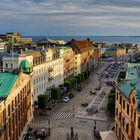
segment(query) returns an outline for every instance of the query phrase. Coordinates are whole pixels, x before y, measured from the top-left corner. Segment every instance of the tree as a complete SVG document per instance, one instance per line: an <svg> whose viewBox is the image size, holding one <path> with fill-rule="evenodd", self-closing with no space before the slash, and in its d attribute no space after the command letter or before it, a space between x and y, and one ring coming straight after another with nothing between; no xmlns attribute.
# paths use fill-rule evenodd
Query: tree
<svg viewBox="0 0 140 140"><path fill-rule="evenodd" d="M39 108L44 110L45 109L47 108L48 104L48 95L46 94L42 94L38 96L38 106Z"/></svg>
<svg viewBox="0 0 140 140"><path fill-rule="evenodd" d="M119 74L118 78L121 79L125 79L126 75L126 72L125 71L121 71Z"/></svg>
<svg viewBox="0 0 140 140"><path fill-rule="evenodd" d="M67 93L70 89L71 91L72 86L70 81L68 80L66 81L64 81L64 86L67 87Z"/></svg>
<svg viewBox="0 0 140 140"><path fill-rule="evenodd" d="M79 74L77 75L81 77L81 82L85 81L84 80L84 77L83 72L82 74Z"/></svg>
<svg viewBox="0 0 140 140"><path fill-rule="evenodd" d="M60 89L57 87L52 87L51 90L51 98L55 100L58 100L60 97Z"/></svg>
<svg viewBox="0 0 140 140"><path fill-rule="evenodd" d="M114 99L110 98L107 105L107 109L111 112L113 113L115 110L115 103Z"/></svg>
<svg viewBox="0 0 140 140"><path fill-rule="evenodd" d="M84 77L84 79L88 79L88 74L86 70L84 73L83 71Z"/></svg>
<svg viewBox="0 0 140 140"><path fill-rule="evenodd" d="M77 77L77 83L80 84L81 82L81 76L77 75L79 76L75 76L76 79Z"/></svg>
<svg viewBox="0 0 140 140"><path fill-rule="evenodd" d="M76 80L77 79L73 78L70 80L71 84L71 89L72 87L73 89L76 84Z"/></svg>
<svg viewBox="0 0 140 140"><path fill-rule="evenodd" d="M110 91L111 93L115 93L116 91L115 92L115 87L113 87Z"/></svg>
<svg viewBox="0 0 140 140"><path fill-rule="evenodd" d="M115 102L115 93L109 93L108 95L108 99L113 99Z"/></svg>

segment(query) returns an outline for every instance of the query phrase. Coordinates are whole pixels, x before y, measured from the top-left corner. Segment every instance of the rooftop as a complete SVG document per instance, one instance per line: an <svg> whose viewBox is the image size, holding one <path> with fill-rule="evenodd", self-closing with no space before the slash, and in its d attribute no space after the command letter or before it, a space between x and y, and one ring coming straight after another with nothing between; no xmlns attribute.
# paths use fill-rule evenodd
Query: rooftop
<svg viewBox="0 0 140 140"><path fill-rule="evenodd" d="M75 43L76 46L82 51L88 50L89 48L93 48L93 46L91 42L87 40L76 40Z"/></svg>
<svg viewBox="0 0 140 140"><path fill-rule="evenodd" d="M138 63L128 63L127 73L126 74L126 78L127 80L136 79L139 77L140 77L140 64Z"/></svg>
<svg viewBox="0 0 140 140"><path fill-rule="evenodd" d="M15 83L18 77L18 74L15 74L7 72L0 72L0 99L2 99L6 98L9 94Z"/></svg>
<svg viewBox="0 0 140 140"><path fill-rule="evenodd" d="M134 79L126 81L123 82L118 85L117 88L126 98L129 98L129 96L131 92L131 90L135 90L136 92L136 98L138 102L138 106L140 109L140 81L139 83L140 79L140 78L136 78L138 79Z"/></svg>

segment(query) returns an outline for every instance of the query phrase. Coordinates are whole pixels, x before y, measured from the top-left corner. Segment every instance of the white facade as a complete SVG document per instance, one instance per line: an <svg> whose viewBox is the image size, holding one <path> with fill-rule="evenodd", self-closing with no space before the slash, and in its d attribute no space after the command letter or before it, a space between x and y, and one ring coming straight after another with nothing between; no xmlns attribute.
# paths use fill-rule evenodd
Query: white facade
<svg viewBox="0 0 140 140"><path fill-rule="evenodd" d="M0 42L0 51L5 49L5 46L6 42Z"/></svg>
<svg viewBox="0 0 140 140"><path fill-rule="evenodd" d="M5 56L2 58L3 64L3 68L10 68L8 69L13 68L19 68L20 62L23 60L27 60L30 64L30 66L33 66L33 56L23 55L16 55L14 54L12 58L12 54L8 55L10 56Z"/></svg>
<svg viewBox="0 0 140 140"><path fill-rule="evenodd" d="M34 92L34 100L36 100L38 95L41 94L45 93L49 89L54 85L57 86L64 83L64 78L63 73L64 75L64 70L63 57L60 57L63 56L63 51L60 52L60 56L59 58L53 59L52 54L53 56L53 52L50 48L46 53L46 61L44 63L40 64L33 66L33 62L33 56L31 55L22 55L13 56L13 59L12 56L7 56L3 57L3 68L18 68L20 66L20 62L23 60L26 60L31 64L29 65L34 67L33 68L32 81Z"/></svg>
<svg viewBox="0 0 140 140"><path fill-rule="evenodd" d="M54 85L57 86L61 84L63 84L64 80L63 71L63 58L60 58L55 60L49 61L48 62L38 65L34 66L33 69L33 76L32 78L34 90L35 96L34 94L35 98L33 99L36 99L38 95L43 93L47 92L47 88L48 89Z"/></svg>
<svg viewBox="0 0 140 140"><path fill-rule="evenodd" d="M75 62L74 66L75 64L75 69L73 70L75 70L74 74L77 75L81 73L81 54L75 54Z"/></svg>

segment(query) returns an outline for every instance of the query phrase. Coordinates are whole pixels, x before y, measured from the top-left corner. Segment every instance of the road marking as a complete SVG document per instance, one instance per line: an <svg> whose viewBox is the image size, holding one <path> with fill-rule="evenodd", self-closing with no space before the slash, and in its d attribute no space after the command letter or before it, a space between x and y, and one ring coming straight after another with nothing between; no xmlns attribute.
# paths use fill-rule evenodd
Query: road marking
<svg viewBox="0 0 140 140"><path fill-rule="evenodd" d="M59 120L71 118L73 115L73 113L61 111L58 111L58 112L53 115L52 114L51 120Z"/></svg>

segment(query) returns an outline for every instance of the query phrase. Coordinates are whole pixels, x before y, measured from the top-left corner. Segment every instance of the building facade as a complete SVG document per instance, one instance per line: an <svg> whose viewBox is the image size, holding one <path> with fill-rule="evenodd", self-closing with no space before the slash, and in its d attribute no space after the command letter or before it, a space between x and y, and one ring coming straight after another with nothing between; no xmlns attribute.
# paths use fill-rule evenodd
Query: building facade
<svg viewBox="0 0 140 140"><path fill-rule="evenodd" d="M0 83L1 83L0 86L0 139L3 140L17 140L22 139L22 138L25 134L26 131L31 124L33 117L32 103L33 91L30 79L30 75L22 73L22 72L17 73L11 72L13 73L4 72L0 72L0 78L1 76Z"/></svg>
<svg viewBox="0 0 140 140"><path fill-rule="evenodd" d="M139 77L138 79L128 80L123 82L118 85L117 84L116 91L116 97L115 114L115 127L116 135L117 135L119 140L140 140L140 81Z"/></svg>
<svg viewBox="0 0 140 140"><path fill-rule="evenodd" d="M76 40L72 39L72 40L68 45L72 48L76 55L79 54L81 54L81 72L87 70L91 70L93 69L94 61L94 46L93 46L91 41L89 39L87 40Z"/></svg>
<svg viewBox="0 0 140 140"><path fill-rule="evenodd" d="M124 48L120 48L112 47L107 49L106 48L105 55L107 57L120 56L126 55L126 49Z"/></svg>
<svg viewBox="0 0 140 140"><path fill-rule="evenodd" d="M15 55L11 55L3 57L3 68L5 69L9 68L7 69L19 68L20 66L22 67L24 66L20 65L23 60L26 60L25 64L26 66L24 67L31 67L33 70L32 82L34 90L34 100L36 100L38 95L41 94L50 92L49 89L53 86L57 86L63 84L64 80L63 69L63 50L59 50L51 48L49 48L49 49L41 51L26 51L26 53Z"/></svg>
<svg viewBox="0 0 140 140"><path fill-rule="evenodd" d="M64 64L64 79L69 79L73 77L74 75L74 64L75 56L73 51L71 47L65 46L56 46L57 49L62 50L63 50L63 54Z"/></svg>

